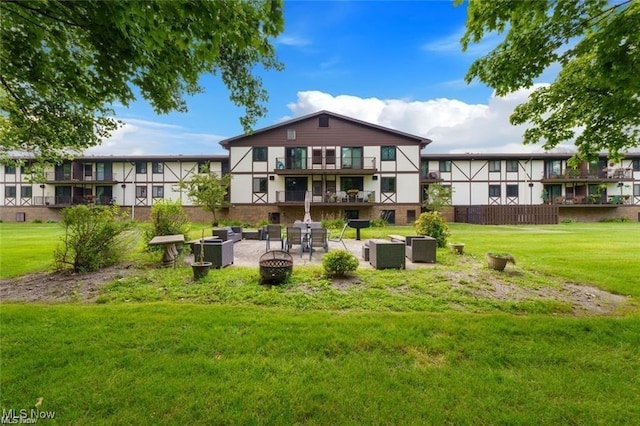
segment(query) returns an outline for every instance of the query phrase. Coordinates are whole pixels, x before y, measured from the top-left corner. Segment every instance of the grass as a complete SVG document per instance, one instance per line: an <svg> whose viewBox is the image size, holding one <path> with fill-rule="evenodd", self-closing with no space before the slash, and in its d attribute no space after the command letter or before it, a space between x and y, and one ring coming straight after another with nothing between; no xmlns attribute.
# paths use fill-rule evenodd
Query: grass
<svg viewBox="0 0 640 426"><path fill-rule="evenodd" d="M2 305L3 333L2 408L30 408L38 397L44 397L43 410L55 410L58 421L64 424L122 424L143 423L272 424L417 424L628 424L630 419L640 418L640 408L637 404L640 336L640 318L554 318L538 316L403 313L348 313L194 305L161 304L139 305Z"/></svg>
<svg viewBox="0 0 640 426"><path fill-rule="evenodd" d="M636 223L572 224L534 227L452 225L452 241L466 243L464 257L439 249L437 266L421 270L393 271L359 270L357 280L334 284L323 278L319 267L295 268L291 282L279 287L259 286L257 269L235 267L210 273L205 283L192 284L188 268L145 270L107 285L95 304L0 304L1 341L0 408L28 409L42 396L42 409L57 412L52 424L130 424L134 423L279 424L629 424L640 417L637 396L640 392L640 313L636 307L640 292L638 256L640 229ZM607 316L572 316L566 303L548 300L499 300L477 296L498 278L523 291L559 288L566 281L589 284L630 296L635 301L629 309ZM0 224L0 273L3 278L47 267L59 228L53 224L4 224ZM519 264L503 273L475 267L488 251L510 252ZM363 229L363 239L413 233L409 227ZM35 263L25 265L27 256Z"/></svg>

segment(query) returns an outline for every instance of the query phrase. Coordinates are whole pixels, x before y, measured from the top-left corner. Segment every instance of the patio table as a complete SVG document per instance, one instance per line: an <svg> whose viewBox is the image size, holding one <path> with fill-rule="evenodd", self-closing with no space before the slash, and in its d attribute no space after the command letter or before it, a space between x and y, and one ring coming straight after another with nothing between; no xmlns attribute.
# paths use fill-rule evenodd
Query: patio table
<svg viewBox="0 0 640 426"><path fill-rule="evenodd" d="M162 266L168 267L169 266L175 266L176 260L178 256L178 251L175 244L185 244L184 235L168 235L164 236L156 236L147 244L152 245L158 245L163 246L164 250L162 260Z"/></svg>

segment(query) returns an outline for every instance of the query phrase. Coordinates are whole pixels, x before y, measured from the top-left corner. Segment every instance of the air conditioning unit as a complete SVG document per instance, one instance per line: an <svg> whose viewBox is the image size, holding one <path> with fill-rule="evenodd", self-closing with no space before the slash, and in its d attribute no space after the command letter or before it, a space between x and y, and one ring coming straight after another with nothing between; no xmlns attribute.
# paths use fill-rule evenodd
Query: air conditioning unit
<svg viewBox="0 0 640 426"><path fill-rule="evenodd" d="M434 171L428 173L428 178L431 179L439 179L439 173Z"/></svg>

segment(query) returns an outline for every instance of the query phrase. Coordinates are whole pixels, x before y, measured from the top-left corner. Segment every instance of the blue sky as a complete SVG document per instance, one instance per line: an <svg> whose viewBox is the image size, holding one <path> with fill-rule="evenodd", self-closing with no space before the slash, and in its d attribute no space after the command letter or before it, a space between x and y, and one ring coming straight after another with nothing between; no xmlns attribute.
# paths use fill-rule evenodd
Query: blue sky
<svg viewBox="0 0 640 426"><path fill-rule="evenodd" d="M424 152L524 152L539 151L539 147L521 146L522 128L510 126L507 119L514 106L526 99L527 89L500 99L495 97L490 89L478 82L467 85L464 81L465 72L474 59L490 51L499 41L495 35L462 53L459 40L463 33L466 16L465 6L454 7L452 1L286 1L285 6L285 30L274 42L278 57L286 65L283 72L256 70L269 94L268 113L254 128L273 125L283 120L323 109L432 139L433 143ZM244 111L229 102L227 89L216 77L207 75L201 79L206 92L187 99L189 112L156 115L146 101L140 100L127 108L116 106L116 116L126 124L101 145L87 151L88 155L223 154L219 141L243 133L238 120ZM540 81L552 74L552 69Z"/></svg>

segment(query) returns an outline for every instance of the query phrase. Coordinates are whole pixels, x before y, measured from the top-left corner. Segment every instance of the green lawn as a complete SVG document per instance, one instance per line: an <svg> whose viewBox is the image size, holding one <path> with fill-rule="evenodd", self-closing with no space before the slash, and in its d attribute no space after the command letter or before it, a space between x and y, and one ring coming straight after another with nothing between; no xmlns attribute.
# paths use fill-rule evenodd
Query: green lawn
<svg viewBox="0 0 640 426"><path fill-rule="evenodd" d="M38 398L44 398L40 409L57 412L52 424L379 424L629 424L640 417L637 396L640 392L640 312L637 307L640 296L640 227L637 223L575 224L531 227L453 225L450 240L467 244L462 258L440 248L436 267L409 271L359 271L359 280L337 287L321 275L320 267L297 268L290 283L272 288L259 285L256 268L230 268L212 273L205 282L193 284L188 268L143 270L105 286L97 304L1 304L0 409L30 409ZM479 296L473 291L486 289L491 280L501 280L524 291L559 288L565 281L592 285L632 297L628 308L606 316L573 316L569 305L553 301L499 300ZM47 267L59 230L55 224L0 224L2 278ZM479 266L486 251L506 251L514 254L519 263L502 274ZM413 233L409 227L363 229L363 239ZM33 257L31 266L25 265L24 257Z"/></svg>

